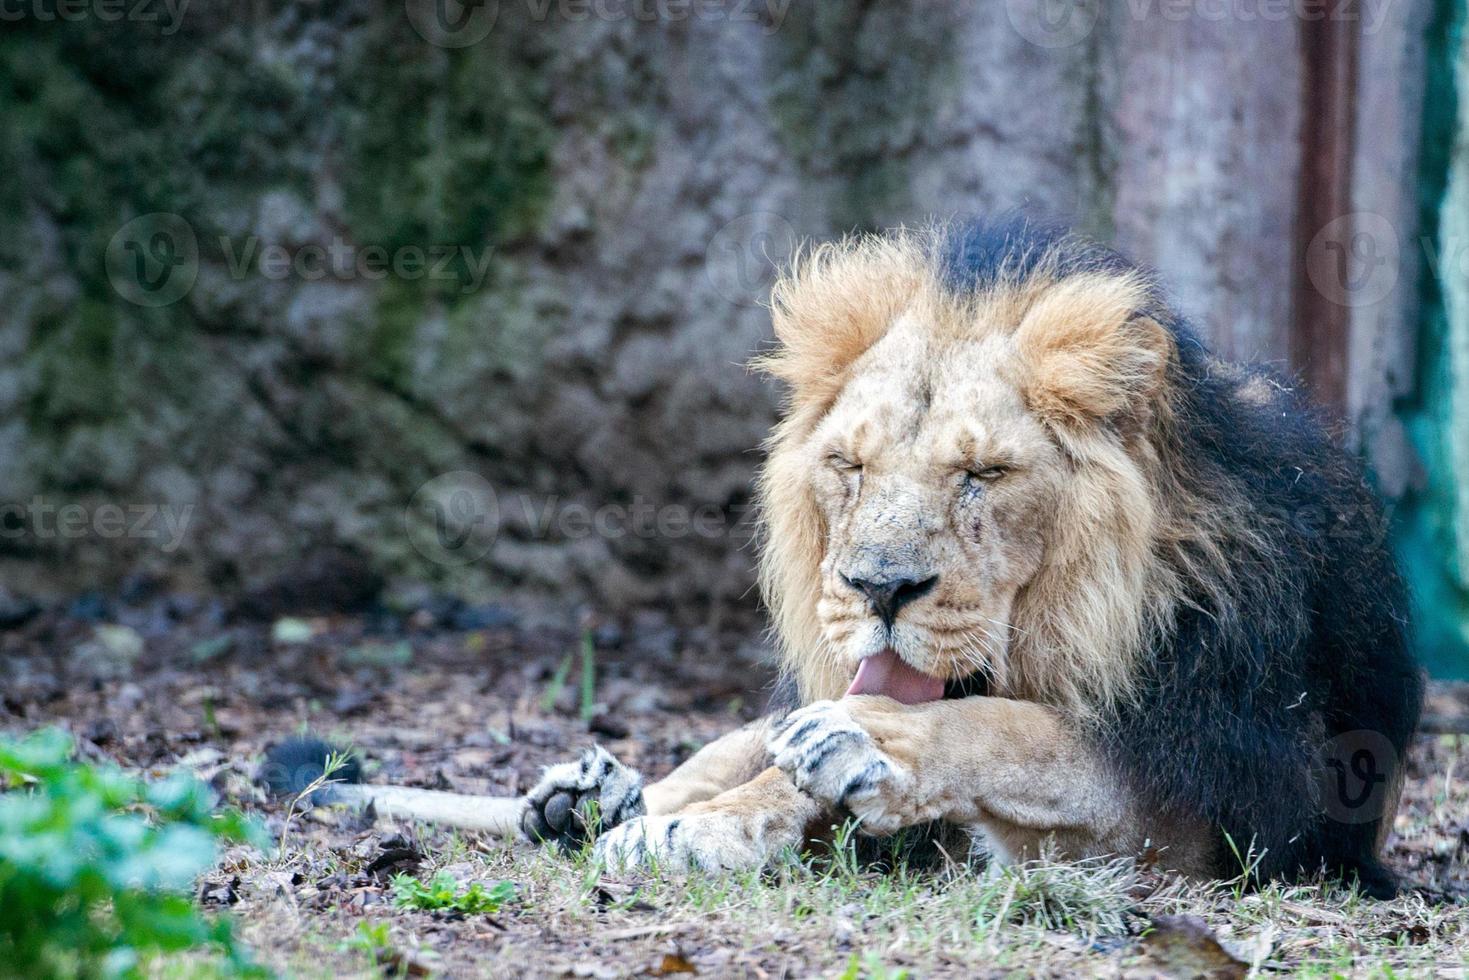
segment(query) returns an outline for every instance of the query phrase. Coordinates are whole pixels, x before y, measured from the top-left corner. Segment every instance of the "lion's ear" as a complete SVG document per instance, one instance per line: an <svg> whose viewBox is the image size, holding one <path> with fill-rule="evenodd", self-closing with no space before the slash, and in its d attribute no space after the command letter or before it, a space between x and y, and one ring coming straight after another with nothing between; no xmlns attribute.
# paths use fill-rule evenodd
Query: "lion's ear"
<svg viewBox="0 0 1469 980"><path fill-rule="evenodd" d="M862 236L822 245L799 256L774 287L771 300L772 317L778 348L755 361L754 366L788 382L796 403L827 403L842 386L848 368L884 334L898 314L909 305L927 274L919 244L907 236Z"/></svg>
<svg viewBox="0 0 1469 980"><path fill-rule="evenodd" d="M1152 317L1137 312L1146 302L1147 285L1139 276L1077 276L1052 286L1030 306L1015 334L1016 349L1025 367L1025 392L1032 411L1057 424L1082 425L1131 414L1142 415L1162 391L1174 347L1170 333Z"/></svg>

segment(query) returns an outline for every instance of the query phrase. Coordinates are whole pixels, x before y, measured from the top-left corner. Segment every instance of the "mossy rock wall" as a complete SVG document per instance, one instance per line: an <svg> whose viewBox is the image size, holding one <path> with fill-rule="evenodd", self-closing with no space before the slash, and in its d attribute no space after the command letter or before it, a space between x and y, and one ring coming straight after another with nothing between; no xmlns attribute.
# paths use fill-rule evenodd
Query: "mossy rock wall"
<svg viewBox="0 0 1469 980"><path fill-rule="evenodd" d="M28 592L107 585L141 569L199 588L252 586L324 547L355 549L385 574L428 578L469 596L618 609L658 602L703 617L752 606L745 512L760 442L776 414L778 393L742 365L771 339L762 300L770 268L799 239L1025 205L1112 236L1177 280L1175 293L1225 348L1280 349L1290 274L1271 238L1296 189L1298 146L1281 104L1293 105L1295 40L1277 24L1206 24L1147 32L1124 10L1058 28L1041 18L1043 3L840 2L694 5L681 17L579 16L580 5L498 2L471 8L494 23L475 43L451 47L424 39L426 3L329 0L320 3L190 4L179 22L25 20L5 25L0 44L0 501L14 502L0 549L7 584ZM413 502L425 483L454 472L473 473L494 489L498 532L474 560L447 560L421 545L436 513ZM35 503L170 508L189 517L175 543L134 535L46 534L30 524ZM713 526L586 531L579 515L640 506L719 516ZM191 285L171 304L116 280L136 267L147 281L175 262ZM433 271L363 269L370 248L392 257L420 248ZM161 213L184 222L198 255L156 247ZM1200 73L1185 92L1159 67L1200 53ZM281 274L269 255L314 258ZM347 274L329 271L333 247L349 254Z"/></svg>

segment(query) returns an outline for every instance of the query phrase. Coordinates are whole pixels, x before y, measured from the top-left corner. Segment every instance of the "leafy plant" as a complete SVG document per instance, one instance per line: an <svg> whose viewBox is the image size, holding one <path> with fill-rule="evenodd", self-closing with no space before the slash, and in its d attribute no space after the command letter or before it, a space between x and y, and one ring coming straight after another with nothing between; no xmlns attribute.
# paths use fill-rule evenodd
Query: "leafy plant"
<svg viewBox="0 0 1469 980"><path fill-rule="evenodd" d="M905 969L887 967L876 954L870 953L860 959L854 952L848 962L844 971L838 980L907 980L911 974Z"/></svg>
<svg viewBox="0 0 1469 980"><path fill-rule="evenodd" d="M371 922L364 920L359 922L355 935L342 943L342 948L365 953L375 959L386 952L392 950L391 929L389 922Z"/></svg>
<svg viewBox="0 0 1469 980"><path fill-rule="evenodd" d="M395 894L395 903L398 907L421 910L450 910L468 914L497 912L500 907L515 898L515 885L508 881L500 881L487 890L481 883L475 882L461 892L452 874L441 870L430 882L425 883L406 873L397 874L392 881Z"/></svg>
<svg viewBox="0 0 1469 980"><path fill-rule="evenodd" d="M259 841L258 829L237 812L215 813L211 791L190 774L180 772L151 784L111 766L73 762L71 737L58 729L44 729L18 741L0 737L0 798L0 974L22 976L138 976L145 956L211 945L224 954L226 968L235 974L261 975L234 940L229 919L203 917L188 894L197 876L214 863L218 841Z"/></svg>

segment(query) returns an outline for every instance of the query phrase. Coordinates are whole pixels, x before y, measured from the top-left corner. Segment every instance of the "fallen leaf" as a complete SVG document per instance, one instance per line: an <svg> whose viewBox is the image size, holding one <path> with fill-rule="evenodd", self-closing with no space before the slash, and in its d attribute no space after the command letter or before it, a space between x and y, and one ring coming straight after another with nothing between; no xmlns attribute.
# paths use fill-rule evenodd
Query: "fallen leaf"
<svg viewBox="0 0 1469 980"><path fill-rule="evenodd" d="M1151 928L1144 936L1141 944L1145 953L1164 976L1182 978L1201 978L1205 980L1242 980L1248 972L1248 965L1226 950L1201 918L1187 915L1153 917Z"/></svg>
<svg viewBox="0 0 1469 980"><path fill-rule="evenodd" d="M680 954L676 953L666 953L662 958L660 962L650 971L653 975L662 976L674 974L697 974L697 970L691 962Z"/></svg>

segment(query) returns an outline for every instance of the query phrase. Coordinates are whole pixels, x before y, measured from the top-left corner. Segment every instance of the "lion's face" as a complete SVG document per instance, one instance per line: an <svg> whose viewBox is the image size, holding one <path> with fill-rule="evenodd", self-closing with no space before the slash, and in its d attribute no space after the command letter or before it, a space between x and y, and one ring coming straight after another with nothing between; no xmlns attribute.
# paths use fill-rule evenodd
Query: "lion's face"
<svg viewBox="0 0 1469 980"><path fill-rule="evenodd" d="M804 448L826 530L817 613L829 644L854 670L861 660L891 647L907 664L932 677L954 681L1002 661L1011 639L1016 596L1038 571L1047 547L1063 465L1055 443L1027 408L1017 381L1021 374L1008 335L937 343L918 313L902 317L854 366L852 377Z"/></svg>
<svg viewBox="0 0 1469 980"><path fill-rule="evenodd" d="M1070 270L1043 260L962 296L948 290L929 240L900 233L852 239L813 250L776 286L772 306L778 347L759 363L790 386L786 414L773 433L758 492L766 532L760 574L787 666L807 699L838 697L847 690L922 701L942 694L943 683L983 672L995 694L1066 705L1080 712L1130 693L1147 635L1169 617L1176 582L1157 554L1179 539L1161 502L1183 498L1157 483L1174 348L1170 335L1150 314L1155 298L1144 276L1107 269Z"/></svg>

